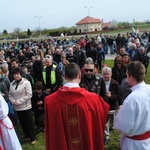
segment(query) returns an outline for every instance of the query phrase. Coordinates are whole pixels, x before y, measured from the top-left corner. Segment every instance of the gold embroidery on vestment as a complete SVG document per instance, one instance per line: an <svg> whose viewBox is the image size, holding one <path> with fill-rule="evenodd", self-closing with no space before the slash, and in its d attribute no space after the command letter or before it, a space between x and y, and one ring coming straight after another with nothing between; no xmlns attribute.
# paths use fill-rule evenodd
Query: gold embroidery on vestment
<svg viewBox="0 0 150 150"><path fill-rule="evenodd" d="M69 124L74 126L78 124L78 119L75 117L71 117L69 120Z"/></svg>
<svg viewBox="0 0 150 150"><path fill-rule="evenodd" d="M79 138L76 138L72 140L72 144L76 146L80 143L80 142Z"/></svg>

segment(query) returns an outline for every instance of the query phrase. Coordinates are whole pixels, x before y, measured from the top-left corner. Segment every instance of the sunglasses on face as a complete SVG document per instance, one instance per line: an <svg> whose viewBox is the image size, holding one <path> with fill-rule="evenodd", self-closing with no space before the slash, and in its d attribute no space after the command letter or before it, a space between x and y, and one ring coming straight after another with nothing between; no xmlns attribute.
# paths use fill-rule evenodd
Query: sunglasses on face
<svg viewBox="0 0 150 150"><path fill-rule="evenodd" d="M84 68L85 72L89 72L87 71L92 72L95 70L93 69L85 69Z"/></svg>

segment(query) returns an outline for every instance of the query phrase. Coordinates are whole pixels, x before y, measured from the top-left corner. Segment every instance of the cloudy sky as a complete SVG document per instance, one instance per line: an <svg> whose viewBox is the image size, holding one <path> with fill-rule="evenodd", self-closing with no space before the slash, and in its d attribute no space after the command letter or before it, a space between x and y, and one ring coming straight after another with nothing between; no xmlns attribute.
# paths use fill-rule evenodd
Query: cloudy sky
<svg viewBox="0 0 150 150"><path fill-rule="evenodd" d="M15 28L19 28L23 31L27 31L27 29L34 30L38 28L40 23L41 29L51 29L61 27L63 26L68 27L74 26L80 20L88 15L88 11L91 17L102 19L106 22L114 20L124 22L122 21L126 21L133 22L133 20L137 21L141 21L150 20L150 12L149 8L150 4L150 0L94 0L1 0L0 7L0 33L5 29L9 32L13 32Z"/></svg>

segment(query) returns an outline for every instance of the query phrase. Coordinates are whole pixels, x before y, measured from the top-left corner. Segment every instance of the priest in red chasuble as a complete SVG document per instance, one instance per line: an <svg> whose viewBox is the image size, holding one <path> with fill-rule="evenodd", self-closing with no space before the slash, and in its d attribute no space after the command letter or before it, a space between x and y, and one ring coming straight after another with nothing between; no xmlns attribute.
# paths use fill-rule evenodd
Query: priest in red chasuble
<svg viewBox="0 0 150 150"><path fill-rule="evenodd" d="M104 131L108 113L109 109L109 105L98 95L94 93L91 93L84 89L79 87L80 80L81 78L81 74L80 69L78 65L74 63L69 63L65 68L65 78L67 82L64 86L60 88L54 93L50 95L45 98L45 122L46 146L46 150L104 150Z"/></svg>

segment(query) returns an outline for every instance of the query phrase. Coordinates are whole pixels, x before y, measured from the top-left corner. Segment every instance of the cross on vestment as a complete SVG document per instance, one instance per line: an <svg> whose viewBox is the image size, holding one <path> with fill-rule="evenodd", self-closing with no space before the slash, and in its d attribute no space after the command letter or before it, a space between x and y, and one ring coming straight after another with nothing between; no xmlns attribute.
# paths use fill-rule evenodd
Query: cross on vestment
<svg viewBox="0 0 150 150"><path fill-rule="evenodd" d="M74 126L78 124L78 119L76 117L72 117L69 119L69 123Z"/></svg>
<svg viewBox="0 0 150 150"><path fill-rule="evenodd" d="M73 144L77 146L80 142L81 141L77 138L76 137L73 141L72 139L72 144Z"/></svg>

